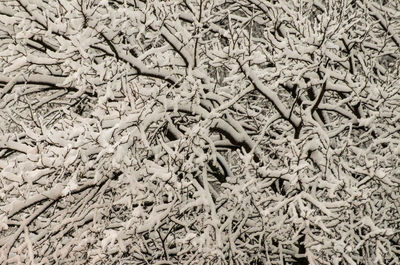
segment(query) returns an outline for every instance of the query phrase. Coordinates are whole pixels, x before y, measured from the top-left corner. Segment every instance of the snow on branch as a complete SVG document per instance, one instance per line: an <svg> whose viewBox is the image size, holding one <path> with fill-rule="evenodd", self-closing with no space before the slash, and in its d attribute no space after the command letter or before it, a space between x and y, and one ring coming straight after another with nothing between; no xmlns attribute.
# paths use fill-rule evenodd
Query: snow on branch
<svg viewBox="0 0 400 265"><path fill-rule="evenodd" d="M0 261L6 264L334 264L400 264L399 236L400 196L399 168L400 140L399 46L400 10L396 0L379 1L273 1L194 1L74 0L64 1L8 0L0 2Z"/></svg>

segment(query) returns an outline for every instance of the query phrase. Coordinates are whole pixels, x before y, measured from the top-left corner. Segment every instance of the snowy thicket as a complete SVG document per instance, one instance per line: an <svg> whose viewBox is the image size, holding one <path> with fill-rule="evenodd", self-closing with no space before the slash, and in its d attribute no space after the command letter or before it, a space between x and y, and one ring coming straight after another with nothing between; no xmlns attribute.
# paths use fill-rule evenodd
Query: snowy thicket
<svg viewBox="0 0 400 265"><path fill-rule="evenodd" d="M0 5L0 261L9 264L348 264L400 264L400 3L396 0L112 0L1 0Z"/></svg>

